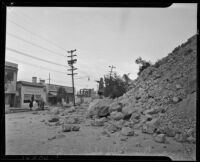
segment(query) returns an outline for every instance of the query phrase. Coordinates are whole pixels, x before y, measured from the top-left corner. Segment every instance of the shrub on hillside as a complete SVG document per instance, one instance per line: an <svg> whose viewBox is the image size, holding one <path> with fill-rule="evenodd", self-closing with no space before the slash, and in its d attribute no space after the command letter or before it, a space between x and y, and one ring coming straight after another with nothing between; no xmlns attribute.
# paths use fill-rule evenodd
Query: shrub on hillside
<svg viewBox="0 0 200 162"><path fill-rule="evenodd" d="M135 62L137 64L141 64L139 68L139 72L137 73L138 75L139 76L143 70L149 67L150 66L151 66L150 60L149 62L148 62L144 60L143 61L141 57L140 57L136 59Z"/></svg>
<svg viewBox="0 0 200 162"><path fill-rule="evenodd" d="M121 96L125 93L127 92L128 86L127 82L123 78L119 76L115 73L114 76L104 76L105 87L104 91L104 95L105 97L116 98Z"/></svg>

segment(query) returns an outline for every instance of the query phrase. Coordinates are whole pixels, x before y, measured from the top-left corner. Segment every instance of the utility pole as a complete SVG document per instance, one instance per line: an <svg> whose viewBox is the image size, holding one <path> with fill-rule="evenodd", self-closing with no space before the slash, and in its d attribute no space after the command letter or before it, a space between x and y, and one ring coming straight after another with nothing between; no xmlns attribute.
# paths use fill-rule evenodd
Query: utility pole
<svg viewBox="0 0 200 162"><path fill-rule="evenodd" d="M47 98L46 98L48 103L49 103L48 92L49 94L50 88L50 79L51 81L50 76L50 72L49 74L49 78L47 80L49 81L49 85L47 89L48 94L47 92Z"/></svg>
<svg viewBox="0 0 200 162"><path fill-rule="evenodd" d="M108 67L112 68L111 69L110 74L110 79L111 81L111 77L113 70L112 72L113 68L117 68L113 66L113 65Z"/></svg>
<svg viewBox="0 0 200 162"><path fill-rule="evenodd" d="M72 76L72 80L73 94L73 99L74 105L75 107L75 97L74 82L74 75L78 74L73 72L78 69L74 67L73 64L77 62L77 59L73 59L74 56L78 56L77 55L73 55L73 54L76 50L77 49L68 51L66 51L72 55L66 56L71 58L70 59L69 61L68 59L68 65L72 68L67 70L72 72L69 74L67 74Z"/></svg>
<svg viewBox="0 0 200 162"><path fill-rule="evenodd" d="M49 82L49 86L50 84L50 79L51 81L50 76L50 72L49 74L49 80L48 78Z"/></svg>

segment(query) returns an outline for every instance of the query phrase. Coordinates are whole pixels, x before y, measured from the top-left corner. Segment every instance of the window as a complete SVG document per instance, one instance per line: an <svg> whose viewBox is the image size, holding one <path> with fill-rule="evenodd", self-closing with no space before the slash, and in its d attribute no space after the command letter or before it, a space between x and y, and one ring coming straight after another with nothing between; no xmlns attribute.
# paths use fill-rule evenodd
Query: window
<svg viewBox="0 0 200 162"><path fill-rule="evenodd" d="M24 103L29 103L31 100L31 94L24 94Z"/></svg>
<svg viewBox="0 0 200 162"><path fill-rule="evenodd" d="M14 80L14 72L12 71L5 71L5 83L10 82Z"/></svg>
<svg viewBox="0 0 200 162"><path fill-rule="evenodd" d="M41 99L41 95L35 95L35 101L39 101Z"/></svg>

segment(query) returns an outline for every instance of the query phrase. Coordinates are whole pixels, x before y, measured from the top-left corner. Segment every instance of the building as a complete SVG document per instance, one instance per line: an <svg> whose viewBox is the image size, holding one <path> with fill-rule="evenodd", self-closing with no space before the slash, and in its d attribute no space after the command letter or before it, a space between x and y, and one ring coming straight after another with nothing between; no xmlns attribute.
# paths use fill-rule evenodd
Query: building
<svg viewBox="0 0 200 162"><path fill-rule="evenodd" d="M93 99L97 98L97 93L93 90L95 89L89 89L83 88L85 89L79 89L81 90L77 93L77 97L76 101L79 102L83 103L84 102L89 102Z"/></svg>
<svg viewBox="0 0 200 162"><path fill-rule="evenodd" d="M5 106L8 107L12 107L16 106L16 97L17 93L16 88L17 79L18 69L18 65L14 63L8 62L6 60L5 65L5 73L4 84L5 100Z"/></svg>
<svg viewBox="0 0 200 162"><path fill-rule="evenodd" d="M34 100L39 101L42 97L45 102L46 102L46 88L43 82L37 83L37 77L32 77L32 82L22 81L18 81L17 84L17 90L19 95L17 97L17 106L23 108L29 108L29 104L31 100L31 96L34 95Z"/></svg>
<svg viewBox="0 0 200 162"><path fill-rule="evenodd" d="M46 84L47 100L48 103L51 104L57 104L58 100L57 102L57 93L59 88L61 87L65 89L66 93L66 98L64 98L64 101L67 103L73 102L73 88L71 87L59 85L51 84Z"/></svg>

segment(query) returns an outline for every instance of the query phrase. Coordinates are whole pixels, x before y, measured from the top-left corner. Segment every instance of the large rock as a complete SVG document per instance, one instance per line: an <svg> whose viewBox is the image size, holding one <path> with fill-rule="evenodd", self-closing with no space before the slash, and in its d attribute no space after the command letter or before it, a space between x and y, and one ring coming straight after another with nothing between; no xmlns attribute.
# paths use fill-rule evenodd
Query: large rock
<svg viewBox="0 0 200 162"><path fill-rule="evenodd" d="M172 99L173 103L176 103L180 101L181 99L178 97L174 96Z"/></svg>
<svg viewBox="0 0 200 162"><path fill-rule="evenodd" d="M122 129L116 125L112 124L111 124L106 127L108 131L108 132L113 133L117 132L118 131Z"/></svg>
<svg viewBox="0 0 200 162"><path fill-rule="evenodd" d="M70 132L72 129L72 125L68 124L64 124L63 126L62 124L62 131L65 132Z"/></svg>
<svg viewBox="0 0 200 162"><path fill-rule="evenodd" d="M187 136L187 140L186 138L187 142L195 144L196 142L196 138L195 138L191 136L189 136L188 138Z"/></svg>
<svg viewBox="0 0 200 162"><path fill-rule="evenodd" d="M145 123L142 128L142 132L144 133L153 134L157 128L157 124L158 120L156 117L155 119L153 119L150 121Z"/></svg>
<svg viewBox="0 0 200 162"><path fill-rule="evenodd" d="M144 111L143 113L146 114L150 114L151 115L159 113L161 110L159 107L155 107Z"/></svg>
<svg viewBox="0 0 200 162"><path fill-rule="evenodd" d="M66 109L65 109L63 113L65 115L69 115L67 114L71 113L75 112L75 107L71 107Z"/></svg>
<svg viewBox="0 0 200 162"><path fill-rule="evenodd" d="M62 126L62 131L65 132L75 131L79 131L80 130L80 126L78 125L64 124Z"/></svg>
<svg viewBox="0 0 200 162"><path fill-rule="evenodd" d="M110 113L114 111L119 111L120 112L122 108L122 104L118 102L112 102L114 103L110 104L109 111Z"/></svg>
<svg viewBox="0 0 200 162"><path fill-rule="evenodd" d="M132 129L128 127L123 127L121 131L121 134L125 136L134 136L134 132L133 129Z"/></svg>
<svg viewBox="0 0 200 162"><path fill-rule="evenodd" d="M159 134L154 137L154 141L160 143L166 143L166 135L164 134Z"/></svg>
<svg viewBox="0 0 200 162"><path fill-rule="evenodd" d="M93 102L91 102L87 111L89 116L93 116L96 115L100 117L103 117L109 115L109 106L112 101L113 100L107 99L98 99L94 100Z"/></svg>
<svg viewBox="0 0 200 162"><path fill-rule="evenodd" d="M137 110L134 110L132 105L128 105L122 108L122 112L125 116L129 116L134 112Z"/></svg>
<svg viewBox="0 0 200 162"><path fill-rule="evenodd" d="M60 109L62 108L56 107L55 107L51 109L50 112L55 115L58 115L60 113Z"/></svg>
<svg viewBox="0 0 200 162"><path fill-rule="evenodd" d="M145 125L142 126L142 131L143 133L152 134L155 132L155 127L150 126L145 124Z"/></svg>
<svg viewBox="0 0 200 162"><path fill-rule="evenodd" d="M164 129L164 133L169 137L175 137L176 133L176 129L168 127Z"/></svg>
<svg viewBox="0 0 200 162"><path fill-rule="evenodd" d="M184 133L176 133L175 137L173 138L178 142L186 142L187 140L187 135Z"/></svg>
<svg viewBox="0 0 200 162"><path fill-rule="evenodd" d="M123 114L120 112L115 111L110 114L110 118L114 120L120 120L124 118L124 114Z"/></svg>
<svg viewBox="0 0 200 162"><path fill-rule="evenodd" d="M95 121L91 123L91 125L96 126L104 126L104 123L108 120L104 117L102 118L93 120Z"/></svg>
<svg viewBox="0 0 200 162"><path fill-rule="evenodd" d="M58 116L54 116L52 117L47 121L52 122L58 122L59 121L59 117Z"/></svg>

